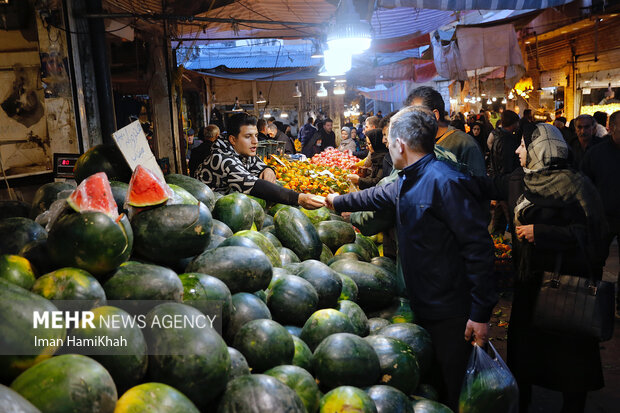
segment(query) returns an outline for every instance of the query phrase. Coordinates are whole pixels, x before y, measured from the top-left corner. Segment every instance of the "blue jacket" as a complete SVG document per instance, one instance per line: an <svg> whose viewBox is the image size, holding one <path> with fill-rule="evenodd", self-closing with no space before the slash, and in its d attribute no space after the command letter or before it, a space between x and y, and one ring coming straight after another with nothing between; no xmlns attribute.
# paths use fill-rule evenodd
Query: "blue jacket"
<svg viewBox="0 0 620 413"><path fill-rule="evenodd" d="M416 313L422 319L445 319L466 316L477 322L488 322L497 298L493 274L494 266L494 253L492 241L487 229L486 216L480 204L482 196L475 180L462 174L429 154L400 172L398 180L392 183L337 197L333 204L337 211L391 210L396 217L399 250L398 254L402 266L409 298Z"/></svg>

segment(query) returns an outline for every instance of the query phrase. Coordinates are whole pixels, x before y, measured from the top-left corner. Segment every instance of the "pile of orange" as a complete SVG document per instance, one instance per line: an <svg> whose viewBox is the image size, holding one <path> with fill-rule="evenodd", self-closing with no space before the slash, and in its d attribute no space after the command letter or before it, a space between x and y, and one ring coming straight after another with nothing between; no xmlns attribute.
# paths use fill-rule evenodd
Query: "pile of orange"
<svg viewBox="0 0 620 413"><path fill-rule="evenodd" d="M334 167L327 167L300 161L292 161L285 159L281 159L284 165L280 164L274 159L270 157L265 159L265 163L275 171L277 180L286 188L299 192L312 194L326 196L330 193L339 193L341 194L349 192L350 185L346 177L349 172L340 168ZM323 171L329 171L334 177L324 173Z"/></svg>
<svg viewBox="0 0 620 413"><path fill-rule="evenodd" d="M512 248L509 242L501 236L493 235L493 239L495 250L495 256L497 260L507 260L511 259L512 255Z"/></svg>

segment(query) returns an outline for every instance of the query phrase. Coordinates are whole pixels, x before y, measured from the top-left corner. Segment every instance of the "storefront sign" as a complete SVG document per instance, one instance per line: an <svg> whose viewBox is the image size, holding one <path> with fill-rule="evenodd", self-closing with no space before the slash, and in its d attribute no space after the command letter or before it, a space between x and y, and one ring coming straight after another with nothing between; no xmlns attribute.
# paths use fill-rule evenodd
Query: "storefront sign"
<svg viewBox="0 0 620 413"><path fill-rule="evenodd" d="M163 180L164 176L149 146L145 135L139 120L137 120L113 133L114 140L121 151L124 157L133 171L139 164L149 169Z"/></svg>

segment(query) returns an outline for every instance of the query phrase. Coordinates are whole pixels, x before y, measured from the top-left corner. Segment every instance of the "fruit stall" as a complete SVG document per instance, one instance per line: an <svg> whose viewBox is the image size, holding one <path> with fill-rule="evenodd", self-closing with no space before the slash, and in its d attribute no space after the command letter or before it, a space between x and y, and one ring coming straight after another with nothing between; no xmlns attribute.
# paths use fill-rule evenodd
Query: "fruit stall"
<svg viewBox="0 0 620 413"><path fill-rule="evenodd" d="M379 254L378 244L326 208L311 211L267 202L238 193L221 196L199 181L183 175L167 174L165 183L144 167L129 170L111 167L108 151L96 146L81 157L76 166L77 187L63 181L41 185L31 205L18 201L0 201L0 233L13 235L0 237L0 327L5 345L21 351L0 356L0 411L37 412L155 413L182 412L403 412L446 413L452 411L439 401L437 390L430 383L434 368L431 335L416 323L416 316L398 288L395 262ZM209 303L219 302L220 328L175 329L101 324L37 331L32 328L33 311L55 311L55 300L87 300L95 317L128 315L128 311L110 303L158 300L167 301L151 308L145 318L202 316L209 311ZM344 166L285 160L272 164L285 187L318 194L347 191ZM62 339L70 336L84 338L124 336L128 341L127 353L106 346L84 356L63 348ZM35 334L50 340L45 348L34 347ZM476 411L466 399L460 412Z"/></svg>

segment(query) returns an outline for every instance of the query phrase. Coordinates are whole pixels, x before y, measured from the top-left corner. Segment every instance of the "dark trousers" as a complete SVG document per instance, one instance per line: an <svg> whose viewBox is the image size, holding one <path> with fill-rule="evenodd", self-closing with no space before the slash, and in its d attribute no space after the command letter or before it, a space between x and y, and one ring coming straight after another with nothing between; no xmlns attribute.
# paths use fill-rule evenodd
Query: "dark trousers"
<svg viewBox="0 0 620 413"><path fill-rule="evenodd" d="M606 240L606 244L605 259L607 259L609 255L609 250L614 239L615 238L619 245L619 256L618 258L620 262L620 229L618 223L613 222L615 223L610 225L610 232L609 232ZM617 280L618 288L616 298L616 310L620 312L620 270L617 276Z"/></svg>
<svg viewBox="0 0 620 413"><path fill-rule="evenodd" d="M434 385L438 387L442 401L456 413L458 410L458 401L465 373L473 346L463 338L468 317L456 318L441 320L419 320L419 324L423 327L430 333L432 340L436 364L439 368L436 375L430 378Z"/></svg>

